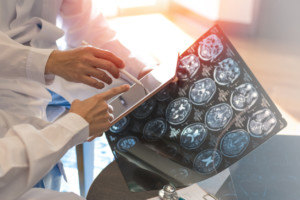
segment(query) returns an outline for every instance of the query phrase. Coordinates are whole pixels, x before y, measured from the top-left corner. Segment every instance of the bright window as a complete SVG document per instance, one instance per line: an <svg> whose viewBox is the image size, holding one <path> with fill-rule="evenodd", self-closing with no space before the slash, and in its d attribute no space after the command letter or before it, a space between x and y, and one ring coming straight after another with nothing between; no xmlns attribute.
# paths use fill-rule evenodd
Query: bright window
<svg viewBox="0 0 300 200"><path fill-rule="evenodd" d="M176 3L185 8L194 12L195 13L205 17L211 20L218 20L219 15L220 3L221 0L172 0Z"/></svg>
<svg viewBox="0 0 300 200"><path fill-rule="evenodd" d="M158 0L117 0L117 4L119 5L119 8L131 8L138 7L155 6L157 4Z"/></svg>
<svg viewBox="0 0 300 200"><path fill-rule="evenodd" d="M114 17L122 15L130 15L146 13L150 13L162 11L163 8L164 10L164 4L170 0L108 0L110 1L104 0L93 0L93 4L94 8L97 12L99 11L103 13L105 17Z"/></svg>

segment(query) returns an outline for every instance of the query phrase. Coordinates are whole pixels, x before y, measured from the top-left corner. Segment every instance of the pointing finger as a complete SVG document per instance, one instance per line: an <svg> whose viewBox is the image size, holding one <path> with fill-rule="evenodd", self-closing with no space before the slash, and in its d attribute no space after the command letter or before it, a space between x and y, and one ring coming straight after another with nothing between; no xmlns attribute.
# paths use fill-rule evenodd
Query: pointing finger
<svg viewBox="0 0 300 200"><path fill-rule="evenodd" d="M104 100L106 100L106 101L113 97L129 90L130 86L127 84L123 85L120 86L116 87L115 87L107 91L100 94L102 98L103 96Z"/></svg>

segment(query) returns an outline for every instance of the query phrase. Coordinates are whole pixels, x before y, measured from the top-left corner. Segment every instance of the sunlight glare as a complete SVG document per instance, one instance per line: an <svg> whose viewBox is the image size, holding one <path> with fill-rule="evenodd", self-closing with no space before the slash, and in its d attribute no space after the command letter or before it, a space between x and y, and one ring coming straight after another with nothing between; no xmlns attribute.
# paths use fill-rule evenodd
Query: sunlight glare
<svg viewBox="0 0 300 200"><path fill-rule="evenodd" d="M119 40L126 46L130 48L134 52L141 52L152 56L159 62L174 56L184 51L193 43L193 39L165 17L160 14L149 14L147 15L142 15L118 18L110 20L110 26L117 31Z"/></svg>
<svg viewBox="0 0 300 200"><path fill-rule="evenodd" d="M117 0L117 5L118 3L119 8L130 8L146 6L151 6L156 4L157 0Z"/></svg>

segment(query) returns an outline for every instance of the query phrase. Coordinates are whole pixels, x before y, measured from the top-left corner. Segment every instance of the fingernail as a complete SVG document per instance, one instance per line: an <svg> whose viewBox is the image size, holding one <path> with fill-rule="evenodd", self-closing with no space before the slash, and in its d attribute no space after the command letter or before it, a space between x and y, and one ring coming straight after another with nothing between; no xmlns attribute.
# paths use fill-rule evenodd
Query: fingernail
<svg viewBox="0 0 300 200"><path fill-rule="evenodd" d="M102 89L104 86L104 84L102 83L98 82L96 86L98 89Z"/></svg>
<svg viewBox="0 0 300 200"><path fill-rule="evenodd" d="M123 60L122 63L120 67L123 68L125 67L125 62Z"/></svg>
<svg viewBox="0 0 300 200"><path fill-rule="evenodd" d="M130 89L130 85L126 84L124 86L126 90L129 90Z"/></svg>

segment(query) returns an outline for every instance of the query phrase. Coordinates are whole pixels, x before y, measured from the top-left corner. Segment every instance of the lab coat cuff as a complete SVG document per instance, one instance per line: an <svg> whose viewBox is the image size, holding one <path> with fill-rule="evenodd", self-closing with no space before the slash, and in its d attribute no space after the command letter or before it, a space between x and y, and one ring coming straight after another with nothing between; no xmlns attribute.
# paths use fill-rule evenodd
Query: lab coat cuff
<svg viewBox="0 0 300 200"><path fill-rule="evenodd" d="M45 67L49 57L53 50L54 49L46 49L30 48L30 51L27 59L26 66L26 70L27 78L41 83L49 85L50 84L53 82L55 76L50 74L45 75Z"/></svg>
<svg viewBox="0 0 300 200"><path fill-rule="evenodd" d="M70 112L69 113L57 120L57 123L69 130L70 132L74 133L71 146L73 146L84 142L89 136L89 125L87 121L83 118L77 114Z"/></svg>

